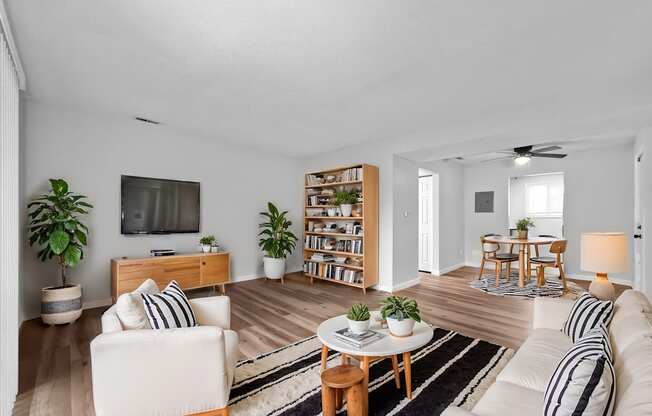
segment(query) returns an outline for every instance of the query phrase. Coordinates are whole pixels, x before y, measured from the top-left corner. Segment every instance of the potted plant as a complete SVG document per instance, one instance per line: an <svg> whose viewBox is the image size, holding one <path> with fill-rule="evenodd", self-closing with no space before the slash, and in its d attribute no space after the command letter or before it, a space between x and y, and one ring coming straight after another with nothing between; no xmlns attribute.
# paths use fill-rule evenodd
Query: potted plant
<svg viewBox="0 0 652 416"><path fill-rule="evenodd" d="M528 217L519 220L516 224L517 234L517 238L524 239L528 238L528 232L529 228L534 227L534 222Z"/></svg>
<svg viewBox="0 0 652 416"><path fill-rule="evenodd" d="M357 203L358 198L356 190L342 190L335 193L334 199L335 205L339 205L341 213L343 217L350 217L352 212L352 205Z"/></svg>
<svg viewBox="0 0 652 416"><path fill-rule="evenodd" d="M259 213L266 218L266 221L259 224L260 232L259 247L266 253L263 259L264 267L264 271L267 278L276 279L282 279L285 273L285 263L287 255L291 254L296 245L297 238L289 229L292 224L286 217L288 211L280 212L276 206L272 203L268 201L268 211Z"/></svg>
<svg viewBox="0 0 652 416"><path fill-rule="evenodd" d="M358 303L351 306L347 313L348 324L350 331L356 334L360 334L364 333L369 329L370 325L370 313L367 304Z"/></svg>
<svg viewBox="0 0 652 416"><path fill-rule="evenodd" d="M87 245L88 228L80 221L79 216L87 214L92 207L90 203L86 202L86 197L69 191L68 183L62 179L49 179L51 187L49 192L38 197L28 204L29 238L30 247L36 244L39 249L37 256L42 262L56 257L59 268L59 274L62 285L42 288L42 295L41 316L44 323L52 325L57 324L72 323L80 317L82 312L82 290L79 284L74 285L67 282L66 269L77 266L84 256L83 248Z"/></svg>
<svg viewBox="0 0 652 416"><path fill-rule="evenodd" d="M217 244L217 240L216 240L211 243L211 250L210 248L211 253L217 253L221 251L221 249L218 243Z"/></svg>
<svg viewBox="0 0 652 416"><path fill-rule="evenodd" d="M411 335L416 321L420 323L421 319L417 303L415 300L400 296L390 296L382 301L381 316L386 320L391 334L398 337L405 337Z"/></svg>
<svg viewBox="0 0 652 416"><path fill-rule="evenodd" d="M209 235L201 238L199 242L202 249L202 252L207 253L211 252L211 247L212 245L216 240L214 236L213 235Z"/></svg>

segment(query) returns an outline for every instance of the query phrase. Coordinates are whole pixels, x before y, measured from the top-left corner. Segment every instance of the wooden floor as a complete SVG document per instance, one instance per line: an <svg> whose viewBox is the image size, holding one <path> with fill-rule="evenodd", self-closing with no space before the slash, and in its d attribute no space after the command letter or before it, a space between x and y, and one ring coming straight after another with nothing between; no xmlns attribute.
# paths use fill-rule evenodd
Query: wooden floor
<svg viewBox="0 0 652 416"><path fill-rule="evenodd" d="M227 291L232 307L232 328L239 332L242 357L251 357L312 335L323 320L345 312L352 303L365 302L374 310L388 293L369 290L365 296L360 289L324 282L316 282L312 287L300 273L286 277L286 284L260 279L229 285ZM100 317L105 308L85 310L80 320L72 325L49 327L36 320L27 321L22 326L20 338L20 377L19 393L14 415L93 415L89 343L100 331ZM532 300L489 295L469 287L469 281L477 277L478 269L464 267L439 277L421 273L421 284L396 293L417 299L424 320L432 324L517 349L527 336L532 318ZM206 296L212 293L204 291L194 291L192 297Z"/></svg>

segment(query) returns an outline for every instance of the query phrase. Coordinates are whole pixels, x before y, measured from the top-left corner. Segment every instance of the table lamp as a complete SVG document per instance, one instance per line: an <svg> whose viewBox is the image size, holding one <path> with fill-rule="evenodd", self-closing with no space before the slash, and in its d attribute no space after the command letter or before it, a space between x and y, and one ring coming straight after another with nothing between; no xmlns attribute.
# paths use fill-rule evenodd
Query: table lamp
<svg viewBox="0 0 652 416"><path fill-rule="evenodd" d="M581 270L595 272L596 276L595 280L590 284L589 293L596 298L603 300L613 300L615 297L615 292L613 284L608 281L607 273L628 272L628 254L627 239L625 233L583 233L581 237Z"/></svg>

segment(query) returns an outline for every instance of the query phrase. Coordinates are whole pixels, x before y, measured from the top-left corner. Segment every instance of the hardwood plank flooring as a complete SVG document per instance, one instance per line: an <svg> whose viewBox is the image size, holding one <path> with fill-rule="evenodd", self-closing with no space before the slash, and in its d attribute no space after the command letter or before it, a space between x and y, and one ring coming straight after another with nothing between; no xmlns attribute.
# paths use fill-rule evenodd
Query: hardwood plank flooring
<svg viewBox="0 0 652 416"><path fill-rule="evenodd" d="M285 277L286 284L260 279L228 285L227 291L232 307L232 328L239 332L241 357L251 357L283 346L314 334L318 325L325 319L344 313L354 302L364 302L376 310L387 293L369 289L366 295L359 289L318 280L311 286L308 279L297 273ZM24 322L20 335L20 369L19 394L13 415L93 415L89 342L101 331L100 317L106 308L85 310L80 319L72 325L49 327L42 324L38 319ZM396 293L417 299L424 320L435 325L512 348L518 348L527 336L532 318L532 300L489 295L469 287L469 281L477 277L478 268L464 267L439 277L421 273L421 284ZM216 293L204 289L191 292L190 297L208 296ZM577 282L585 287L589 282ZM619 293L625 287L617 287Z"/></svg>

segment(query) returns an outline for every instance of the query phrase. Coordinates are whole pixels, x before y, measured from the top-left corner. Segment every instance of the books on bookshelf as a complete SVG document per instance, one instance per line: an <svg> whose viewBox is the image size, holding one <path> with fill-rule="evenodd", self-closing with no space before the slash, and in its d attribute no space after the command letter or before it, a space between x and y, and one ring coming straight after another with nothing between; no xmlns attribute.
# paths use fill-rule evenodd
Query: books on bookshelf
<svg viewBox="0 0 652 416"><path fill-rule="evenodd" d="M306 182L307 186L321 185L331 183L344 182L363 181L363 167L355 167L351 168L345 169L337 173L332 173L310 174L306 175Z"/></svg>
<svg viewBox="0 0 652 416"><path fill-rule="evenodd" d="M304 262L303 272L316 276L345 282L350 283L362 283L363 279L362 272L348 269L336 263L330 262L313 261L312 256L311 259Z"/></svg>
<svg viewBox="0 0 652 416"><path fill-rule="evenodd" d="M353 333L348 327L333 332L337 339L353 346L357 348L362 348L384 337L383 334L373 330L367 330L366 332L359 334Z"/></svg>
<svg viewBox="0 0 652 416"><path fill-rule="evenodd" d="M363 178L363 169L361 168L357 167L355 168L350 168L345 170L341 172L340 177L340 181L342 182L361 181Z"/></svg>
<svg viewBox="0 0 652 416"><path fill-rule="evenodd" d="M350 240L342 239L338 240L333 238L311 235L306 235L304 239L304 248L319 250L328 250L340 252L345 252L355 254L363 254L363 240Z"/></svg>

